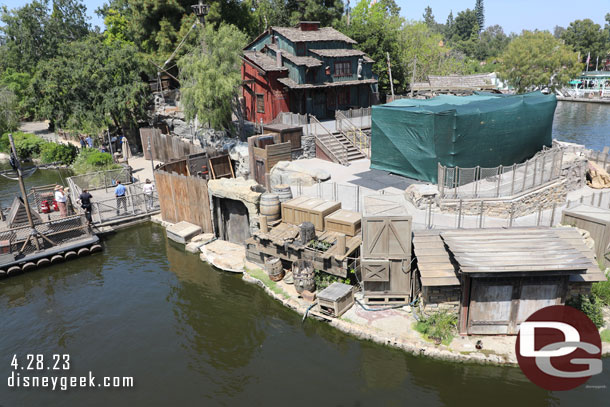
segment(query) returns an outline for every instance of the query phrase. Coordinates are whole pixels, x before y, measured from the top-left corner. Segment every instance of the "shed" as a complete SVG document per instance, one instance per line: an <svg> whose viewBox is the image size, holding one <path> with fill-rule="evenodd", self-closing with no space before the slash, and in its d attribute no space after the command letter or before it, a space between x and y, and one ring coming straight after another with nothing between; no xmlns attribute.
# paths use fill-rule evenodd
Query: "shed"
<svg viewBox="0 0 610 407"><path fill-rule="evenodd" d="M590 234L595 243L595 253L598 261L602 263L606 267L610 267L610 210L582 204L577 206L563 211L562 224L567 225L574 226L581 229L587 230Z"/></svg>
<svg viewBox="0 0 610 407"><path fill-rule="evenodd" d="M421 281L424 305L452 309L458 313L460 334L516 334L521 323L534 312L548 305L562 304L574 294L589 291L592 282L606 280L593 260L593 254L585 245L576 229L548 228L513 228L509 229L486 229L431 231L414 232L414 249Z"/></svg>

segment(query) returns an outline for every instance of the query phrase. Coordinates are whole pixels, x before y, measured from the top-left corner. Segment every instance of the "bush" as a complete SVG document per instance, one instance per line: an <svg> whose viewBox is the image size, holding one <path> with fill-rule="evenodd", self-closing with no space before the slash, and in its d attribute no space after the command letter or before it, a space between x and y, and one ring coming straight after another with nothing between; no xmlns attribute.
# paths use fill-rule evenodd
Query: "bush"
<svg viewBox="0 0 610 407"><path fill-rule="evenodd" d="M598 297L601 302L606 306L610 306L610 281L604 281L602 282L597 282L592 285L592 294Z"/></svg>
<svg viewBox="0 0 610 407"><path fill-rule="evenodd" d="M602 309L602 302L596 295L592 294L587 296L583 295L580 295L576 298L566 301L566 305L570 306L577 309L581 311L590 318L597 328L603 327L604 323Z"/></svg>
<svg viewBox="0 0 610 407"><path fill-rule="evenodd" d="M609 342L610 344L610 330L608 329L606 329L602 331L600 335L603 342Z"/></svg>
<svg viewBox="0 0 610 407"><path fill-rule="evenodd" d="M14 132L13 136L17 153L22 160L37 157L40 153L42 146L46 143L45 140L33 134L18 132ZM10 153L10 142L8 137L8 133L4 133L0 139L0 151Z"/></svg>
<svg viewBox="0 0 610 407"><path fill-rule="evenodd" d="M453 313L451 313L446 310L438 311L427 316L418 313L419 319L414 328L419 332L423 334L426 339L435 340L440 340L443 344L448 345L450 344L457 329L457 316Z"/></svg>
<svg viewBox="0 0 610 407"><path fill-rule="evenodd" d="M74 161L73 166L74 173L81 174L111 169L120 168L120 165L113 163L112 155L108 153L103 153L96 149L88 148L84 148L78 155Z"/></svg>
<svg viewBox="0 0 610 407"><path fill-rule="evenodd" d="M315 270L315 274L314 278L315 280L316 288L320 291L326 288L332 284L332 283L337 282L350 285L355 285L351 280L351 276L355 276L355 272L352 268L348 273L347 278L343 278L335 276L320 270Z"/></svg>
<svg viewBox="0 0 610 407"><path fill-rule="evenodd" d="M62 144L52 143L49 142L44 144L41 149L40 157L43 163L60 163L66 165L72 164L76 157L78 153L78 151L76 147L70 144L66 145Z"/></svg>

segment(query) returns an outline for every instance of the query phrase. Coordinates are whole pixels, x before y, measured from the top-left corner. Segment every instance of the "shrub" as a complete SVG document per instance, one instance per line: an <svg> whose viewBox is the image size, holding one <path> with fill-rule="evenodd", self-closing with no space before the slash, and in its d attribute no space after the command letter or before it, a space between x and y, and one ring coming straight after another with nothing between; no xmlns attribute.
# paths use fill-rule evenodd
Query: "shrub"
<svg viewBox="0 0 610 407"><path fill-rule="evenodd" d="M33 134L18 132L14 132L13 136L15 143L15 147L20 159L28 159L39 156L42 146L46 143L45 140ZM10 144L8 136L8 133L4 133L0 139L0 150L8 153L10 150Z"/></svg>
<svg viewBox="0 0 610 407"><path fill-rule="evenodd" d="M41 149L40 157L43 163L59 163L67 165L71 165L77 155L78 151L76 147L72 145L68 145L53 143L48 142L44 144Z"/></svg>
<svg viewBox="0 0 610 407"><path fill-rule="evenodd" d="M335 282L338 282L350 285L351 283L350 278L350 274L346 279L339 277L335 276L320 270L316 270L314 278L315 280L316 288L320 291L326 288Z"/></svg>
<svg viewBox="0 0 610 407"><path fill-rule="evenodd" d="M415 329L419 332L423 334L426 339L439 340L445 345L449 345L452 340L457 327L457 316L453 313L449 312L446 310L441 310L441 311L433 313L428 316L422 314L418 314L419 318L418 322L415 325Z"/></svg>
<svg viewBox="0 0 610 407"><path fill-rule="evenodd" d="M108 153L103 153L95 149L86 148L81 151L74 161L73 166L74 173L80 174L111 169L120 168L120 165L113 163L112 155Z"/></svg>
<svg viewBox="0 0 610 407"><path fill-rule="evenodd" d="M592 294L596 295L602 303L606 306L610 306L610 281L604 281L602 282L597 282L592 285Z"/></svg>
<svg viewBox="0 0 610 407"><path fill-rule="evenodd" d="M596 295L592 294L586 296L584 295L580 295L576 298L571 299L566 301L566 305L570 306L577 309L581 311L590 318L597 328L603 327L604 323L602 309L602 302Z"/></svg>
<svg viewBox="0 0 610 407"><path fill-rule="evenodd" d="M600 335L603 342L609 342L610 344L610 330L608 329L606 329L602 331Z"/></svg>

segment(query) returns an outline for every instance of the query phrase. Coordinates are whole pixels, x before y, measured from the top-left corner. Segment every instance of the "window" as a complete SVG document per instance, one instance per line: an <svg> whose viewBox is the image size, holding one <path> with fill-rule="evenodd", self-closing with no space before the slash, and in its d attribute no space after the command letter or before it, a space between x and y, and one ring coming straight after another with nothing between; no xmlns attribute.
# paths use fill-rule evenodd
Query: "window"
<svg viewBox="0 0 610 407"><path fill-rule="evenodd" d="M264 94L256 94L256 112L259 113L265 113L264 104Z"/></svg>
<svg viewBox="0 0 610 407"><path fill-rule="evenodd" d="M301 42L300 42L298 43L297 44L297 48L296 53L297 51L297 56L305 56L306 54L306 48L305 43Z"/></svg>
<svg viewBox="0 0 610 407"><path fill-rule="evenodd" d="M334 66L335 68L335 76L351 76L351 64L348 60L343 62L335 62Z"/></svg>
<svg viewBox="0 0 610 407"><path fill-rule="evenodd" d="M337 104L340 105L347 105L349 104L350 94L349 89L350 88L346 87L342 89L340 89L337 93Z"/></svg>

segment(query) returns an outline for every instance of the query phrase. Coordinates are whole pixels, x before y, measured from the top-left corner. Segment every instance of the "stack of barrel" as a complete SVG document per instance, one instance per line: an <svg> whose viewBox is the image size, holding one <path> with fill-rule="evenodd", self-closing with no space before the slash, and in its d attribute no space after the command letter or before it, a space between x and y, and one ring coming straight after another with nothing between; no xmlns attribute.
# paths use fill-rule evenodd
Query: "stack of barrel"
<svg viewBox="0 0 610 407"><path fill-rule="evenodd" d="M265 233L268 231L268 225L279 220L281 216L281 203L288 201L292 199L292 193L289 185L281 184L272 187L272 192L262 194L260 201L260 219L261 231Z"/></svg>

